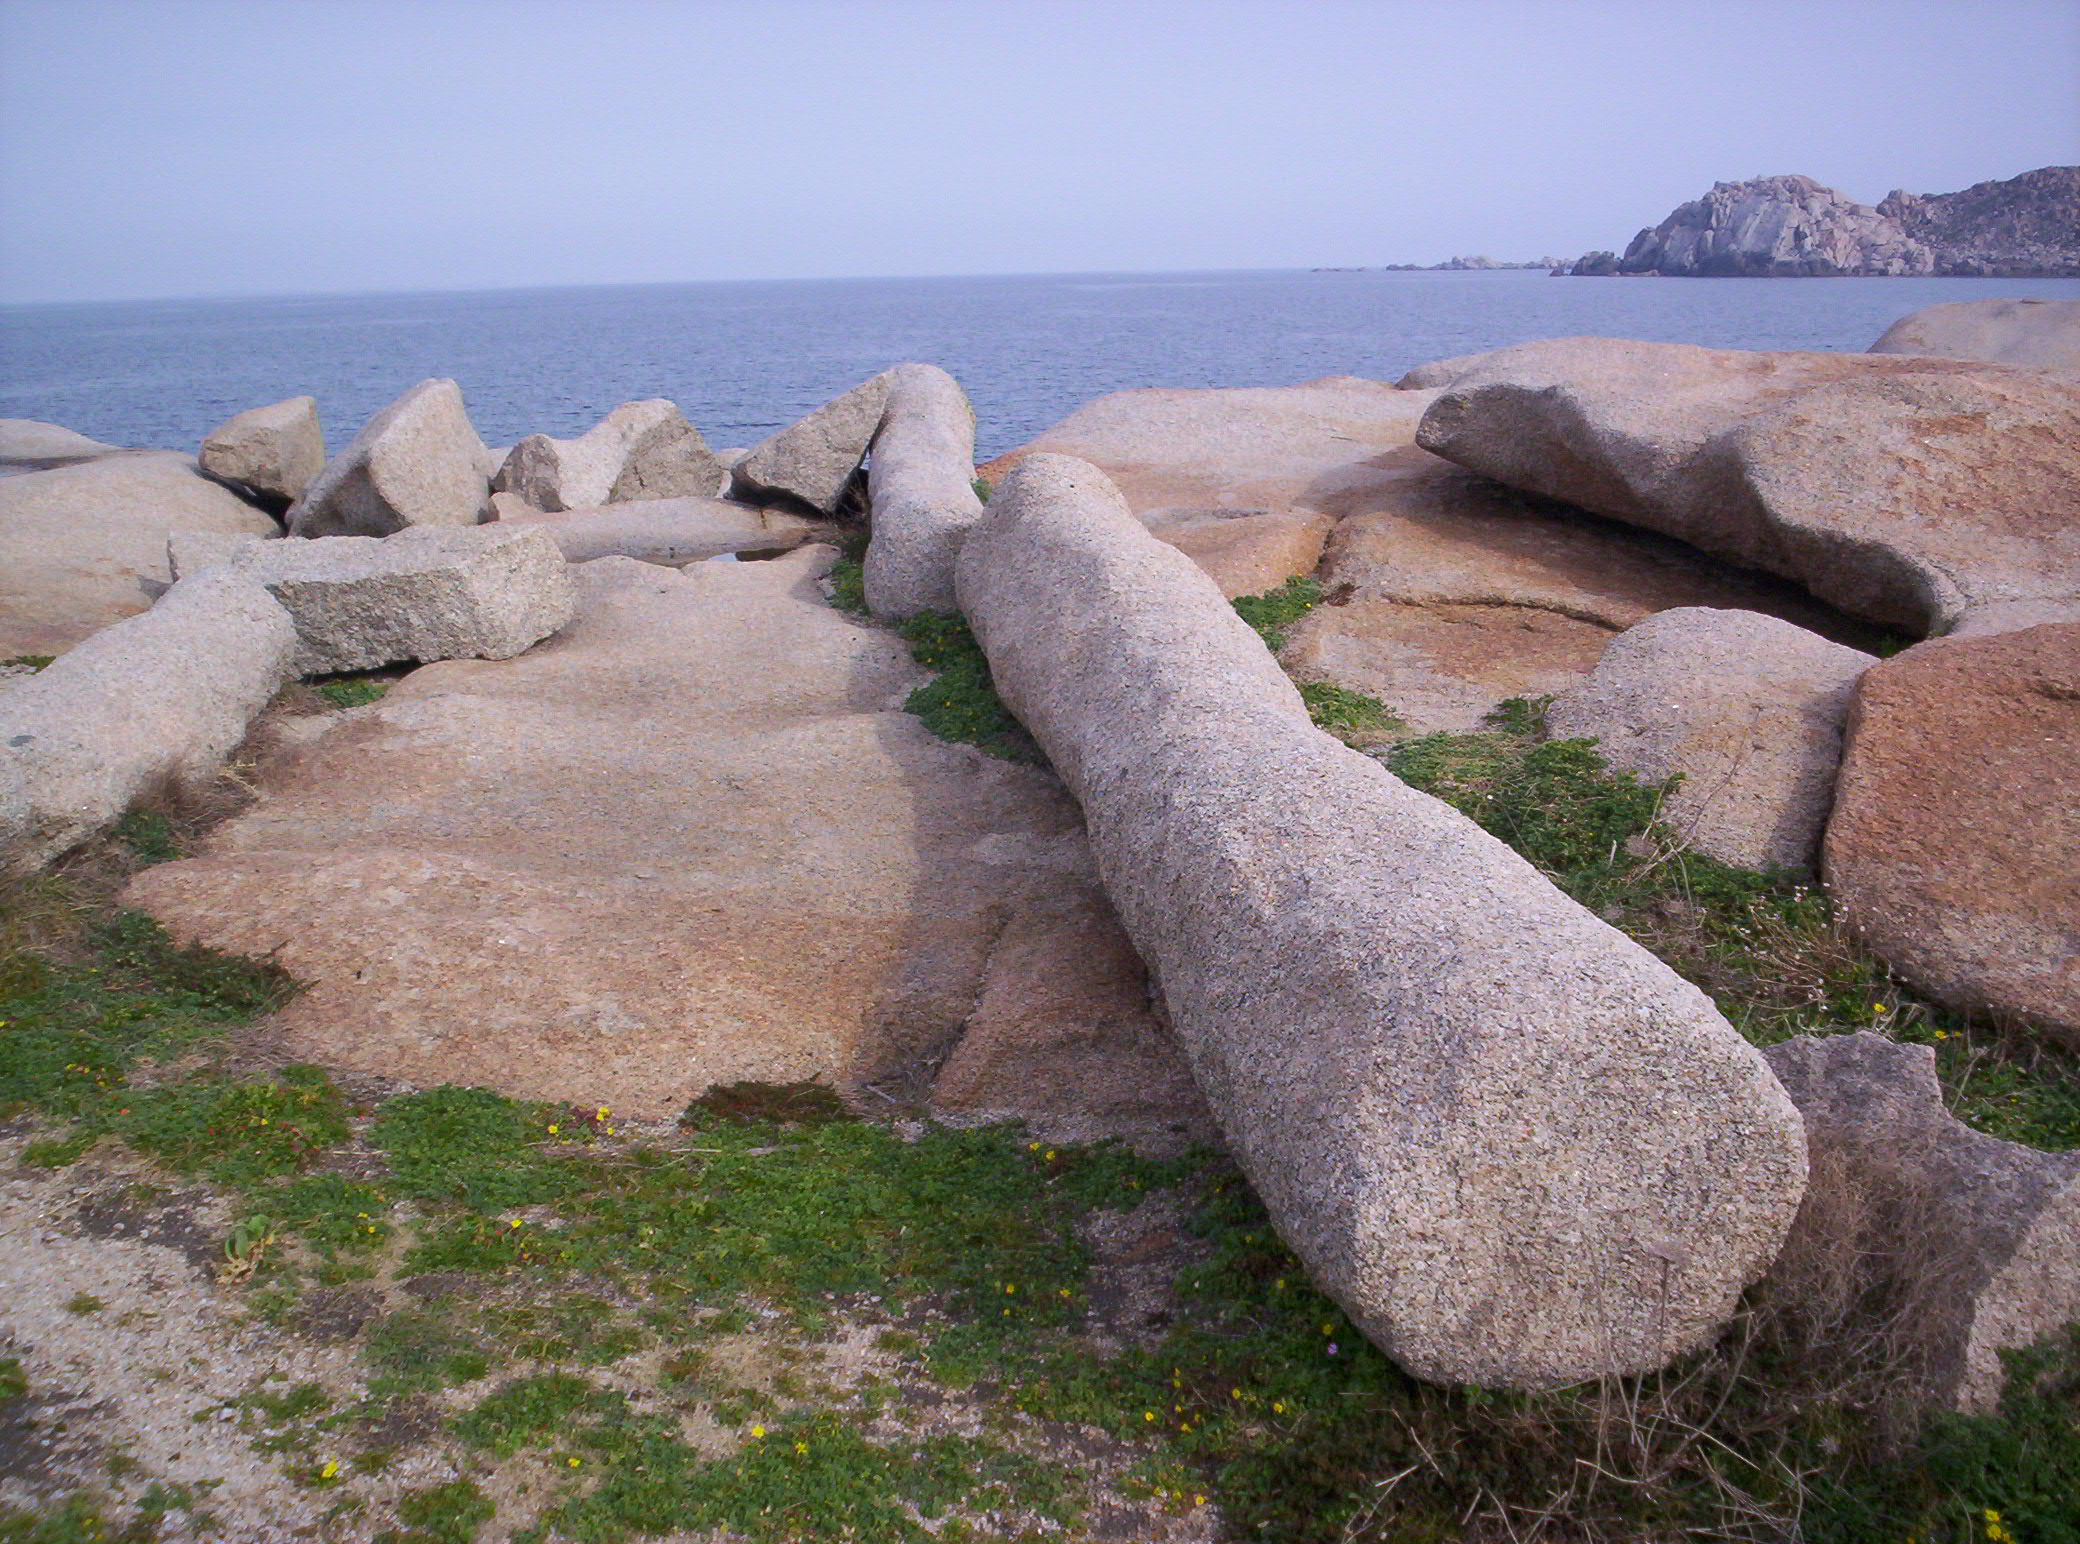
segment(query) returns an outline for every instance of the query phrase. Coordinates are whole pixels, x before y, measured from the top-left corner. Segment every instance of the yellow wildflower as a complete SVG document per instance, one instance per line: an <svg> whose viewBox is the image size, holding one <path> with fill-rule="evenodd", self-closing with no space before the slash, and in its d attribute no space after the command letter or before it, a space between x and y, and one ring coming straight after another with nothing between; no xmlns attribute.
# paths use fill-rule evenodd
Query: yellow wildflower
<svg viewBox="0 0 2080 1544"><path fill-rule="evenodd" d="M754 1425L752 1429L753 1438L762 1439L766 1436L766 1428L762 1425Z"/></svg>
<svg viewBox="0 0 2080 1544"><path fill-rule="evenodd" d="M320 1472L320 1479L329 1480L336 1478L340 1471L339 1463L335 1460L328 1460L323 1466Z"/></svg>

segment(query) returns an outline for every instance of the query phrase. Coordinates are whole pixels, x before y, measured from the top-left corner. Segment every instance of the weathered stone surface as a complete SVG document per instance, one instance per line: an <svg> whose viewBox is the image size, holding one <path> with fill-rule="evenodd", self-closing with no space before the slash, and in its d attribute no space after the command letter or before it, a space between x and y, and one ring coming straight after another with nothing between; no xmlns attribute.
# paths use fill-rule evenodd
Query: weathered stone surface
<svg viewBox="0 0 2080 1544"><path fill-rule="evenodd" d="M201 531L239 535L273 535L280 527L262 511L198 473L195 459L173 451L114 453L77 464L0 479L0 656L60 653L109 624L145 610L170 580L165 551L170 531Z"/></svg>
<svg viewBox="0 0 2080 1544"><path fill-rule="evenodd" d="M1279 657L1297 679L1331 682L1378 698L1415 732L1465 732L1475 728L1504 699L1559 694L1580 680L1595 664L1614 634L1605 626L1541 608L1509 605L1405 604L1389 600L1355 599L1317 608L1284 630L1287 642Z"/></svg>
<svg viewBox="0 0 2080 1544"><path fill-rule="evenodd" d="M836 527L775 511L705 497L631 501L549 515L514 504L501 504L499 526L510 528L539 528L549 533L569 563L612 556L624 556L651 563L677 566L730 553L776 551L835 537Z"/></svg>
<svg viewBox="0 0 2080 1544"><path fill-rule="evenodd" d="M329 462L285 516L291 535L314 537L340 535L381 537L414 525L474 525L487 510L489 453L469 421L460 389L454 381L437 378L420 382L375 415L346 449Z"/></svg>
<svg viewBox="0 0 2080 1544"><path fill-rule="evenodd" d="M387 538L343 537L250 544L231 557L231 570L262 586L290 613L301 641L296 672L303 675L365 669L402 661L428 662L453 658L510 659L571 620L575 596L566 561L546 529L499 524L477 527L414 526Z"/></svg>
<svg viewBox="0 0 2080 1544"><path fill-rule="evenodd" d="M1191 557L1229 597L1260 594L1278 588L1289 579L1314 573L1336 521L1323 513L1291 510L1252 511L1222 508L1195 510L1173 508L1146 523L1151 533Z"/></svg>
<svg viewBox="0 0 2080 1544"><path fill-rule="evenodd" d="M1709 552L1800 581L1823 599L1870 621L1938 631L1976 605L2080 596L2080 382L2052 372L1920 357L1739 352L1604 339L1563 339L1500 350L1466 373L1425 413L1417 443L1488 477L1681 538Z"/></svg>
<svg viewBox="0 0 2080 1544"><path fill-rule="evenodd" d="M1094 466L1052 454L1024 459L962 550L959 595L1004 694L1082 802L1105 887L1158 984L1202 1090L1273 1219L1319 1283L1383 1349L1421 1377L1531 1387L1661 1364L1711 1334L1776 1252L1802 1192L1805 1154L1797 1115L1762 1063L1691 985L1561 895L1497 840L1312 727L1295 688L1197 567L1146 533Z"/></svg>
<svg viewBox="0 0 2080 1544"><path fill-rule="evenodd" d="M831 609L816 584L833 553L821 547L765 563L705 563L680 572L617 558L580 566L578 617L545 645L509 662L453 661L421 669L286 762L260 766L261 800L195 858L146 870L128 893L184 937L274 957L309 988L275 1020L295 1056L425 1082L487 1083L518 1095L606 1103L631 1116L668 1117L714 1083L819 1079L848 1089L896 1073L912 1088L930 1066L973 1018L1052 1042L1120 1030L1122 1066L1160 1061L1142 979L1121 962L1073 804L1052 776L936 740L900 705L924 677L898 638ZM1026 1088L982 1070L962 1086L987 1109L1074 1110L1078 1091L1059 1074ZM1120 1083L1111 1118L1178 1122L1176 1061L1167 1079L1149 1070L1144 1093ZM1120 963L1117 976L1064 990L1088 960ZM1019 981L1052 982L1053 1001L1019 999ZM1014 1039L997 1053L1030 1070ZM1078 1067L1107 1061L1100 1045Z"/></svg>
<svg viewBox="0 0 2080 1544"><path fill-rule="evenodd" d="M1612 768L1634 772L1651 785L1681 773L1683 780L1663 804L1663 819L1706 855L1744 868L1811 868L1815 864L1841 758L1843 728L1856 680L1876 659L1775 618L1747 611L1684 607L1659 612L1618 635L1586 678L1556 697L1546 720L1551 736L1594 738Z"/></svg>
<svg viewBox="0 0 2080 1544"><path fill-rule="evenodd" d="M1870 353L1953 357L2080 373L2080 301L2037 298L1985 299L1937 304L1909 314L1892 324L1870 349Z"/></svg>
<svg viewBox="0 0 2080 1544"><path fill-rule="evenodd" d="M1905 234L1935 251L1937 273L1961 276L2080 276L2080 166L2041 167L2012 178L1988 180L1953 193L1916 195L1896 189L1877 205L1880 212L1898 221Z"/></svg>
<svg viewBox="0 0 2080 1544"><path fill-rule="evenodd" d="M325 467L325 445L314 397L301 396L239 413L214 430L203 440L198 459L203 472L244 486L282 510L295 501Z"/></svg>
<svg viewBox="0 0 2080 1544"><path fill-rule="evenodd" d="M1229 595L1261 592L1307 570L1306 548L1327 521L1330 534L1314 571L1329 601L1290 630L1284 660L1295 673L1370 692L1422 731L1470 729L1505 696L1562 691L1590 667L1613 632L1670 605L1710 605L1762 610L1832 633L1846 621L1787 581L1731 567L1680 542L1503 487L1415 447L1415 425L1436 396L1345 377L1289 388L1122 392L1098 400L984 471L998 476L1036 449L1078 455L1115 477L1132 510L1153 532L1201 560Z"/></svg>
<svg viewBox="0 0 2080 1544"><path fill-rule="evenodd" d="M16 472L51 469L124 452L122 448L103 443L63 427L34 420L0 418L0 472Z"/></svg>
<svg viewBox="0 0 2080 1544"><path fill-rule="evenodd" d="M29 872L111 824L137 799L167 783L207 778L244 736L248 724L290 675L297 637L288 616L262 589L221 570L172 586L149 611L107 626L35 675L0 683L0 869Z"/></svg>
<svg viewBox="0 0 2080 1544"><path fill-rule="evenodd" d="M1931 639L1864 673L1852 707L1846 751L1824 848L1824 877L1842 913L1892 969L1929 996L1952 1007L2027 1018L2080 1047L2080 623L2065 622L1991 636Z"/></svg>
<svg viewBox="0 0 2080 1544"><path fill-rule="evenodd" d="M166 543L166 558L168 570L175 581L191 576L205 568L230 562L251 543L274 538L216 532L175 531L169 534Z"/></svg>
<svg viewBox="0 0 2080 1544"><path fill-rule="evenodd" d="M889 377L885 371L847 392L749 450L730 470L732 496L756 503L790 497L825 514L835 513L844 491L860 468L881 420L887 401Z"/></svg>
<svg viewBox="0 0 2080 1544"><path fill-rule="evenodd" d="M948 373L933 365L909 363L885 372L886 404L872 444L868 483L872 536L863 563L865 597L873 614L897 620L927 611L956 611L953 567L966 532L980 518L983 506L974 489L974 415L965 393Z"/></svg>
<svg viewBox="0 0 2080 1544"><path fill-rule="evenodd" d="M535 509L553 513L630 500L714 496L722 486L723 470L676 404L662 398L622 404L586 434L567 441L536 433L520 441L506 457L491 485L495 492L516 494Z"/></svg>
<svg viewBox="0 0 2080 1544"><path fill-rule="evenodd" d="M2003 1382L1999 1350L2026 1347L2080 1315L2080 1155L2043 1152L1973 1132L1945 1111L1930 1049L1865 1032L1833 1037L1800 1036L1763 1052L1805 1120L1812 1175L1804 1206L1764 1290L1819 1337L1840 1338L1844 1321L1887 1318L1891 1352L1930 1400L1981 1412L1995 1405Z"/></svg>

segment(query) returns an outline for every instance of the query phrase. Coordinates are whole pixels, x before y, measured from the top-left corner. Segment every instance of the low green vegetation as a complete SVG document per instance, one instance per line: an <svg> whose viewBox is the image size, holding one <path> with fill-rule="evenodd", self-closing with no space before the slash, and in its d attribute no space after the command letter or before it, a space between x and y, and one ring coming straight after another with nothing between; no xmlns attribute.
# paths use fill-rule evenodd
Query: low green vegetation
<svg viewBox="0 0 2080 1544"><path fill-rule="evenodd" d="M898 628L916 663L936 672L935 678L909 695L904 708L919 718L932 733L943 740L971 744L1000 759L1037 765L1043 760L1033 741L996 693L988 662L964 619L953 613L924 612L903 621Z"/></svg>
<svg viewBox="0 0 2080 1544"><path fill-rule="evenodd" d="M56 656L31 654L22 654L0 660L0 667L12 667L26 670L32 673L39 672L54 662Z"/></svg>
<svg viewBox="0 0 2080 1544"><path fill-rule="evenodd" d="M262 1061L246 1028L296 990L273 966L175 946L157 926L45 878L12 887L0 920L0 1112L39 1123L28 1158L59 1166L116 1143L228 1203L222 1291L292 1335L361 1300L347 1385L272 1379L222 1407L253 1451L389 1544L466 1544L489 1531L493 1494L512 1497L519 1538L614 1541L705 1530L758 1541L1079 1538L1102 1508L1204 1521L1217 1537L1304 1543L1805 1538L1817 1544L2074 1544L2080 1455L2080 1332L2017 1355L2004 1403L1989 1416L1921 1416L1900 1404L1891 1370L1811 1341L1759 1295L1720 1342L1664 1373L1533 1394L1430 1387L1404 1376L1313 1288L1240 1173L1205 1151L1154 1162L1117 1145L1049 1145L1007 1126L963 1130L861 1121L824 1088L744 1084L711 1090L676 1123L627 1124L606 1107L518 1101L482 1088L437 1087L356 1102L320 1069ZM1847 940L1817 892L1794 877L1733 871L1683 851L1655 821L1662 791L1610 773L1587 744L1543 739L1539 704L1514 703L1480 734L1410 738L1385 755L1404 778L1452 802L1701 984L1755 1040L1868 1027L1931 1045L1958 1111L1982 1129L2048 1146L2080 1147L2080 1082L2070 1058L1920 1004ZM151 1538L180 1499L164 1487L125 1507L85 1495L0 1514L0 1541ZM461 1477L407 1490L379 1516L365 1478L430 1447ZM1169 1292L1147 1310L1121 1284L1145 1248ZM0 1362L0 1416L31 1392L19 1358ZM913 644L944 660L961 642L945 623L917 628ZM1321 692L1313 705L1351 730L1361 707ZM118 840L107 861L135 868L150 844Z"/></svg>
<svg viewBox="0 0 2080 1544"><path fill-rule="evenodd" d="M1365 694L1324 682L1299 682L1300 693L1315 726L1342 737L1387 733L1407 726L1384 702Z"/></svg>
<svg viewBox="0 0 2080 1544"><path fill-rule="evenodd" d="M315 690L330 706L343 710L367 705L380 700L389 690L391 681L359 677L344 677L315 682Z"/></svg>
<svg viewBox="0 0 2080 1544"><path fill-rule="evenodd" d="M1295 576L1276 589L1259 595L1236 597L1232 603L1237 613L1256 630L1265 643L1274 653L1283 648L1286 638L1284 629L1297 621L1321 602L1323 595L1319 585L1311 576Z"/></svg>

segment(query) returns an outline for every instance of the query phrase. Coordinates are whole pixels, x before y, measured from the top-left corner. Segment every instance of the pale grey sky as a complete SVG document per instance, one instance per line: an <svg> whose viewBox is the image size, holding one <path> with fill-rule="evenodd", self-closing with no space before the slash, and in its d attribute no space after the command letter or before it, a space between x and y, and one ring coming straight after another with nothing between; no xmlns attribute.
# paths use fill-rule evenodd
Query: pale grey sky
<svg viewBox="0 0 2080 1544"><path fill-rule="evenodd" d="M2080 159L2080 2L2067 0L681 0L0 0L0 301L749 278L1372 265L1482 252L1508 260L1615 246L1720 179L1797 170L1872 202L1896 185L1928 193Z"/></svg>

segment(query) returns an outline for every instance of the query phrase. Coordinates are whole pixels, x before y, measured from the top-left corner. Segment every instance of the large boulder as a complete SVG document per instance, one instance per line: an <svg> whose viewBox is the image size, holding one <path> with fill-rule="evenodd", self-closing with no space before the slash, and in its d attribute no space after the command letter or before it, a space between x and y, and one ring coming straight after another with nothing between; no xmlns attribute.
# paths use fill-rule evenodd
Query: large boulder
<svg viewBox="0 0 2080 1544"><path fill-rule="evenodd" d="M325 445L314 398L301 396L237 414L206 436L199 453L200 468L212 476L241 485L273 507L286 511L325 467Z"/></svg>
<svg viewBox="0 0 2080 1544"><path fill-rule="evenodd" d="M730 468L732 496L757 504L791 500L827 515L834 514L862 464L883 416L891 379L885 371L831 401L752 448Z"/></svg>
<svg viewBox="0 0 2080 1544"><path fill-rule="evenodd" d="M1876 659L1778 619L1747 611L1684 607L1657 613L1617 636L1585 679L1555 698L1546 722L1552 736L1594 738L1609 764L1653 784L1680 773L1682 780L1665 801L1661 817L1698 851L1727 863L1753 869L1814 867L1842 753L1843 728L1856 680Z"/></svg>
<svg viewBox="0 0 2080 1544"><path fill-rule="evenodd" d="M871 446L869 485L871 539L863 562L864 594L875 615L898 619L929 611L955 611L954 566L964 534L981 516L982 504L974 489L974 414L964 391L947 372L930 364L899 364L884 375L887 387L885 410Z"/></svg>
<svg viewBox="0 0 2080 1544"><path fill-rule="evenodd" d="M1903 1373L1930 1402L1984 1412L1996 1404L2004 1381L1999 1351L2025 1348L2080 1317L2080 1154L2048 1153L1974 1132L1945 1110L1931 1049L1864 1032L1832 1037L1800 1036L1765 1050L1765 1057L1804 1118L1811 1163L1808 1193L1786 1248L1765 1282L1765 1296L1823 1354L1859 1350L1858 1337L1873 1337L1866 1359Z"/></svg>
<svg viewBox="0 0 2080 1544"><path fill-rule="evenodd" d="M1957 1008L2031 1020L2080 1048L2080 621L1991 636L1930 640L1868 670L1860 680L1849 721L1848 742L1824 849L1825 880L1844 916L1889 966L1931 998Z"/></svg>
<svg viewBox="0 0 2080 1544"><path fill-rule="evenodd" d="M1995 298L1943 303L1924 308L1895 321L1869 349L1870 353L1953 357L2080 373L2080 300L2030 298Z"/></svg>
<svg viewBox="0 0 2080 1544"><path fill-rule="evenodd" d="M516 493L532 507L551 513L623 501L689 497L710 498L722 489L723 470L676 404L662 398L622 404L585 435L567 441L536 433L520 441L506 457L491 485L495 491Z"/></svg>
<svg viewBox="0 0 2080 1544"><path fill-rule="evenodd" d="M325 466L286 514L289 532L298 536L386 536L412 525L472 525L486 513L488 496L487 450L469 420L459 386L452 380L436 378L420 382L372 417L352 443Z"/></svg>
<svg viewBox="0 0 2080 1544"><path fill-rule="evenodd" d="M1936 272L1936 253L1910 236L1893 214L1857 202L1807 176L1793 174L1716 184L1704 198L1681 205L1655 228L1640 231L1614 266L1617 273L1715 277L1736 276L1797 277L1851 275L1924 275Z"/></svg>
<svg viewBox="0 0 2080 1544"><path fill-rule="evenodd" d="M1797 1114L1762 1062L1692 985L1565 897L1492 836L1311 726L1298 692L1212 583L1185 556L1149 535L1094 466L1043 454L1022 461L964 545L959 594L1002 692L1082 803L1105 886L1159 988L1212 1112L1279 1229L1317 1281L1388 1354L1422 1378L1528 1388L1659 1366L1711 1336L1777 1251L1804 1187L1804 1146Z"/></svg>
<svg viewBox="0 0 2080 1544"><path fill-rule="evenodd" d="M0 683L0 871L30 872L116 821L140 797L208 779L244 737L250 721L289 678L298 640L289 616L263 589L221 569L174 584L148 611L105 627L35 675Z"/></svg>
<svg viewBox="0 0 2080 1544"><path fill-rule="evenodd" d="M122 448L97 441L64 427L35 420L0 418L0 474L50 469L123 453Z"/></svg>
<svg viewBox="0 0 2080 1544"><path fill-rule="evenodd" d="M114 622L146 610L171 579L165 555L169 532L187 531L240 536L272 536L280 529L266 513L199 473L195 459L169 450L109 454L53 469L0 478L0 658L21 654L58 654Z"/></svg>
<svg viewBox="0 0 2080 1544"><path fill-rule="evenodd" d="M983 471L998 477L1035 450L1075 455L1102 468L1152 534L1190 554L1230 596L1271 591L1292 575L1315 574L1329 602L1288 628L1283 660L1296 676L1333 682L1378 696L1417 730L1465 731L1505 698L1562 692L1591 668L1614 633L1667 606L1702 605L1768 611L1810 628L1837 631L1844 620L1787 582L1730 567L1681 543L1503 487L1419 449L1414 442L1418 422L1437 396L1349 377L1284 388L1128 391L1102 397Z"/></svg>
<svg viewBox="0 0 2080 1544"><path fill-rule="evenodd" d="M387 538L343 537L248 543L231 556L228 568L267 590L290 613L301 641L296 672L302 675L361 670L404 661L429 662L454 658L507 659L529 648L571 619L575 594L566 561L546 529L493 525L477 527L414 526Z"/></svg>
<svg viewBox="0 0 2080 1544"><path fill-rule="evenodd" d="M1123 948L1095 881L1075 806L1051 775L935 739L901 705L924 677L899 639L830 608L817 585L828 547L758 563L702 563L680 572L615 557L578 567L579 614L563 632L513 661L451 661L420 669L314 742L259 770L260 802L214 834L200 857L147 869L127 894L185 938L273 958L309 987L274 1020L292 1055L412 1081L486 1083L518 1095L606 1104L631 1116L668 1117L715 1083L816 1079L849 1090L893 1074L900 1093L928 1092L930 1069L950 1050L965 1070L949 1101L963 1109L1048 1116L1090 1108L1075 1079L1110 1063L1105 1120L1158 1128L1194 1117L1189 1077L1148 1006L1138 969L1106 976L1083 969ZM1039 1082L1020 1037L1079 1043L1081 1060ZM994 1076L961 1046L981 1003L1008 1075Z"/></svg>
<svg viewBox="0 0 2080 1544"><path fill-rule="evenodd" d="M584 562L612 555L675 567L728 554L787 550L811 541L834 539L838 528L778 511L708 498L645 499L550 514L503 502L513 496L500 493L500 527L538 528L550 535L568 562Z"/></svg>
<svg viewBox="0 0 2080 1544"><path fill-rule="evenodd" d="M1677 537L1708 552L1797 580L1823 599L1868 620L1924 632L1944 630L1977 606L2080 596L2080 381L2050 372L1922 357L1744 352L1578 337L1501 349L1465 373L1426 411L1417 438L1422 447L1499 481Z"/></svg>

